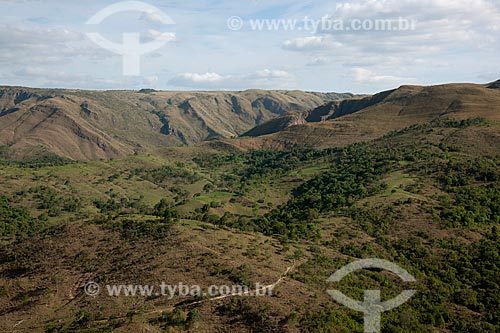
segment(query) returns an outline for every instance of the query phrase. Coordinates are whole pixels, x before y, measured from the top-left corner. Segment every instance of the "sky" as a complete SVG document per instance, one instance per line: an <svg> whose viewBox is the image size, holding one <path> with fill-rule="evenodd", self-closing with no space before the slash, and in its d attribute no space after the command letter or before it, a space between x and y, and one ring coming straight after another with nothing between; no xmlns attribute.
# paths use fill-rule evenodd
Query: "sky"
<svg viewBox="0 0 500 333"><path fill-rule="evenodd" d="M500 79L500 0L354 0L350 1L288 0L183 0L148 0L140 3L102 0L0 0L0 85L11 85L54 88L103 89L215 90L276 89L339 92L370 93L395 88L405 84L429 85L451 82L468 82L485 83ZM138 65L135 71L124 71L125 52L142 52L134 62ZM130 48L125 36L139 33L140 50ZM116 49L103 47L91 39L91 34L114 44ZM102 14L98 23L87 24L98 13ZM108 8L122 8L113 12Z"/></svg>

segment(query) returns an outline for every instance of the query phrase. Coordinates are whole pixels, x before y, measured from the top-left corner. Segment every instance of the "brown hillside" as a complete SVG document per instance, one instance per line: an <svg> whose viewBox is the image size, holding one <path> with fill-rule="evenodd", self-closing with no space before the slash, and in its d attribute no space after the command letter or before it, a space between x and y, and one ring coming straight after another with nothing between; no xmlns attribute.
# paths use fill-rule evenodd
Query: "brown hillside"
<svg viewBox="0 0 500 333"><path fill-rule="evenodd" d="M101 91L55 90L8 87L0 87L0 145L7 145L12 155L19 157L30 155L35 151L43 150L65 157L78 160L87 160L121 157L142 151L152 151L161 147L187 145L213 138L226 138L238 136L256 126L276 117L292 112L304 112L332 100L351 96L346 94L333 94L311 93L296 91L266 91L252 90L240 92L159 92L146 90L138 92L128 91Z"/></svg>
<svg viewBox="0 0 500 333"><path fill-rule="evenodd" d="M482 85L468 84L449 84L444 85L425 87L419 86L403 86L398 89L381 93L373 96L329 103L310 112L306 118L309 123L297 126L293 126L277 133L252 139L247 142L240 140L237 145L256 147L287 147L301 145L320 147L341 146L352 143L377 138L391 131L401 129L412 125L439 119L455 119L460 120L479 117L491 120L500 121L500 91Z"/></svg>

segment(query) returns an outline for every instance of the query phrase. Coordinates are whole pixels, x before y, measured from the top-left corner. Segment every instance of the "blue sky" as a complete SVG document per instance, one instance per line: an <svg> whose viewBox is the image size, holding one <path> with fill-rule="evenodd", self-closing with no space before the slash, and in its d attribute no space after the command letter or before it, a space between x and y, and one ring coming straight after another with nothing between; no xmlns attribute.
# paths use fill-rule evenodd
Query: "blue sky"
<svg viewBox="0 0 500 333"><path fill-rule="evenodd" d="M488 82L500 79L500 0L385 0L319 1L314 0L290 1L273 0L217 1L206 0L194 1L145 1L172 19L176 24L162 25L156 13L126 12L114 14L97 26L85 25L89 18L107 6L119 2L88 0L73 2L65 0L0 0L0 85L94 89L138 89L148 87L169 90L240 90L252 88L369 93L397 87L403 84L437 84L447 82ZM124 33L139 32L143 43L158 39L165 41L163 47L141 57L140 75L124 76L122 69L123 57L98 46L87 37L88 32L98 32L110 41L121 43ZM384 20L394 22L400 18L414 23L414 28L378 32L368 28L354 31L349 28L354 20L373 22ZM307 28L303 20L342 22L344 29ZM293 24L293 28L273 28L255 29L255 22L263 19ZM241 27L228 26L229 17L241 18Z"/></svg>

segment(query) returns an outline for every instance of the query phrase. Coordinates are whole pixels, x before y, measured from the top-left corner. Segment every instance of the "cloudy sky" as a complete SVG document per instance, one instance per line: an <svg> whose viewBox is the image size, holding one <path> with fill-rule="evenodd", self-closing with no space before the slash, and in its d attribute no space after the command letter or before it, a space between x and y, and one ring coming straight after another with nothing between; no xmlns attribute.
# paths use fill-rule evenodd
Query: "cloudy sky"
<svg viewBox="0 0 500 333"><path fill-rule="evenodd" d="M255 88L369 93L397 87L403 84L435 84L447 82L490 82L500 78L500 0L355 0L349 1L299 0L148 0L144 2L149 5L145 11L127 10L102 19L99 24L86 24L97 12L120 1L94 0L73 1L61 0L0 0L0 85L97 89L128 89L149 88L175 90L239 90ZM124 34L140 33L142 43L161 42L162 47L141 56L139 75L123 75L123 56L96 44L89 37L89 33L99 33L101 37L116 45L124 43ZM390 29L370 27L388 22L392 25Z"/></svg>

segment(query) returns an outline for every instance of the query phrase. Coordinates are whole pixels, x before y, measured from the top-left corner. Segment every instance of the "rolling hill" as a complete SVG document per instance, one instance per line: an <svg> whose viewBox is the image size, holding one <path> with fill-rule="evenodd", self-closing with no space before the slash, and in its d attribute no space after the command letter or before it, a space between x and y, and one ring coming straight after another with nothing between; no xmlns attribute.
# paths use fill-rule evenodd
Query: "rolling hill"
<svg viewBox="0 0 500 333"><path fill-rule="evenodd" d="M20 158L31 155L48 153L76 160L88 160L117 158L145 151L151 151L163 147L189 145L209 139L235 137L266 121L293 111L302 113L333 100L353 96L349 94L334 94L311 93L296 91L268 91L252 90L240 92L172 92L148 90L134 91L94 91L37 89L14 87L0 87L0 145L8 146L10 155Z"/></svg>
<svg viewBox="0 0 500 333"><path fill-rule="evenodd" d="M448 333L497 332L500 325L500 206L500 123L471 118L463 121L443 120L413 126L369 142L322 150L302 148L278 151L229 152L200 146L170 148L163 155L140 154L119 160L42 166L5 162L0 169L0 332L91 332L268 333L363 332L363 315L335 302L326 291L335 288L360 301L365 290L381 290L385 301L410 288L419 292L404 305L382 315L382 332ZM164 295L152 293L109 295L108 285L154 286L155 293L162 282L171 285L199 285L205 293L211 286L274 286L271 296L225 295ZM418 282L404 285L396 276L376 270L358 271L340 284L326 283L329 276L346 264L362 258L380 258L399 264L414 276ZM100 285L100 294L89 294L85 286L91 281Z"/></svg>
<svg viewBox="0 0 500 333"><path fill-rule="evenodd" d="M276 126L278 129L270 129L271 125L276 124L276 119L259 126L246 133L254 138L240 140L236 143L243 147L255 147L272 148L302 146L322 147L341 146L357 142L370 140L381 137L391 131L398 130L416 124L420 124L434 120L453 119L460 120L478 117L491 120L500 120L500 94L498 81L487 85L467 84L451 84L425 87L421 86L405 86L371 96L330 102L311 111L304 116L305 120L300 124L289 126Z"/></svg>

